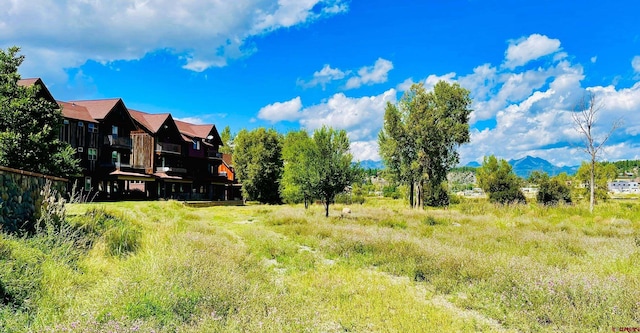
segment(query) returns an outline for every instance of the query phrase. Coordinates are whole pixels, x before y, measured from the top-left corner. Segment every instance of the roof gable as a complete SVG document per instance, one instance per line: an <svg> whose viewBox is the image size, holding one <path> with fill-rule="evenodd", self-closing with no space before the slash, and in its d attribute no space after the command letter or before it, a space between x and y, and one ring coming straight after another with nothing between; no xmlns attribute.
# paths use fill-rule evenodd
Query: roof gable
<svg viewBox="0 0 640 333"><path fill-rule="evenodd" d="M93 119L100 120L105 119L110 112L120 103L124 104L120 98L116 98L112 99L90 100L70 101L72 103L86 107Z"/></svg>
<svg viewBox="0 0 640 333"><path fill-rule="evenodd" d="M207 140L207 141L221 145L223 144L215 125L209 124L193 124L182 121L176 120L175 122L183 136L186 136L190 138L198 138Z"/></svg>
<svg viewBox="0 0 640 333"><path fill-rule="evenodd" d="M95 123L98 121L92 118L86 107L72 103L60 101L57 101L58 105L61 107L63 116L66 118Z"/></svg>
<svg viewBox="0 0 640 333"><path fill-rule="evenodd" d="M40 88L38 92L38 97L44 98L46 100L52 103L57 103L57 102L50 92L47 87L41 79L42 78L28 78L26 79L20 79L17 83L19 86L28 87L35 85L39 86Z"/></svg>
<svg viewBox="0 0 640 333"><path fill-rule="evenodd" d="M167 113L161 114L151 114L135 110L129 109L129 113L131 114L132 118L148 131L154 134L157 133L164 123L165 124L171 117L171 115Z"/></svg>

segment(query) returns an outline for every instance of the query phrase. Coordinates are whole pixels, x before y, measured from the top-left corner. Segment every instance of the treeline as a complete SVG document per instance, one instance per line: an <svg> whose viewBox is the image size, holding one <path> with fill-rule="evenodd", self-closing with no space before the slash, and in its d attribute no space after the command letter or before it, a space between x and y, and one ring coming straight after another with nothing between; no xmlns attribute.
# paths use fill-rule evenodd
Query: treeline
<svg viewBox="0 0 640 333"><path fill-rule="evenodd" d="M572 177L565 173L552 177L546 173L537 171L532 172L526 180L519 177L514 173L511 165L505 159L499 159L492 155L484 158L483 164L476 169L477 184L487 195L491 202L503 204L524 203L526 202L522 188L526 186L537 186L537 193L536 198L538 203L549 205L564 203L571 203L576 199L589 197L591 185L591 165L587 162L582 163L576 174ZM603 201L609 199L608 188L608 182L615 179L619 173L614 163L596 163L594 168L595 174L593 180L595 199Z"/></svg>
<svg viewBox="0 0 640 333"><path fill-rule="evenodd" d="M233 147L234 165L238 179L243 185L242 189L244 197L248 200L271 204L304 202L306 208L313 200L321 200L325 208L325 215L328 216L329 206L337 196L356 180L361 178L363 173L357 166L352 164L352 156L349 151L350 144L345 130L335 130L326 126L314 131L311 135L305 130L291 131L283 135L272 129L258 128L250 131L242 129L231 142L226 142L226 146ZM232 136L226 136L230 141Z"/></svg>

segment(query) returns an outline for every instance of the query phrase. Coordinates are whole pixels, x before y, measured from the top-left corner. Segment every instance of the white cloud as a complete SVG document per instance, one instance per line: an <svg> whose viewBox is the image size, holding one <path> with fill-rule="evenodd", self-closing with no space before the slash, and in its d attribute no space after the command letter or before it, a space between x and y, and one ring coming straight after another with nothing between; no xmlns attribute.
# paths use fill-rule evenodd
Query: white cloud
<svg viewBox="0 0 640 333"><path fill-rule="evenodd" d="M30 72L36 68L52 68L60 76L63 68L77 67L91 59L105 64L112 61L140 59L150 52L165 50L181 56L184 61L184 68L195 71L202 71L213 66L225 66L229 60L244 57L256 51L255 46L246 43L248 39L279 29L310 22L349 10L344 0L249 0L227 1L210 0L190 1L157 0L153 1L131 0L107 0L29 1L0 0L0 47L6 48L16 43L20 45L27 56L23 70L32 75L42 74Z"/></svg>
<svg viewBox="0 0 640 333"><path fill-rule="evenodd" d="M401 92L403 92L408 91L413 84L415 84L415 81L414 83L413 78L409 78L404 81L396 86L396 89Z"/></svg>
<svg viewBox="0 0 640 333"><path fill-rule="evenodd" d="M302 104L301 99L299 96L291 100L284 102L277 102L266 106L260 109L257 117L260 119L269 121L272 123L274 123L285 120L288 121L293 121L297 119L301 116L300 111L302 108Z"/></svg>
<svg viewBox="0 0 640 333"><path fill-rule="evenodd" d="M525 39L523 38L511 42L506 52L505 63L504 63L507 68L514 68L525 64L532 60L538 59L543 56L555 53L560 50L560 41L557 39L551 39L546 36L538 34L533 34Z"/></svg>
<svg viewBox="0 0 640 333"><path fill-rule="evenodd" d="M351 142L350 149L354 161L363 161L367 160L380 161L381 159L379 155L378 149L378 145L377 140L370 140L368 141L357 141Z"/></svg>
<svg viewBox="0 0 640 333"><path fill-rule="evenodd" d="M597 56L594 56L590 58L591 63L596 63L597 61Z"/></svg>
<svg viewBox="0 0 640 333"><path fill-rule="evenodd" d="M433 89L436 84L440 81L444 81L450 83L454 82L454 77L455 79L456 74L455 72L451 72L443 75L442 76L438 76L433 74L428 76L424 81L424 86L427 91L429 91Z"/></svg>
<svg viewBox="0 0 640 333"><path fill-rule="evenodd" d="M640 73L640 56L638 55L636 56L634 56L631 63L633 68L636 73Z"/></svg>
<svg viewBox="0 0 640 333"><path fill-rule="evenodd" d="M301 126L310 131L326 126L336 129L342 129L346 130L351 141L351 152L357 160L380 160L377 145L377 135L382 126L385 108L388 102L395 103L397 91L392 88L378 95L355 98L349 97L342 93L335 94L322 103L302 109L302 104L299 96L287 102L271 104L261 109L257 117L274 123L283 120L298 120Z"/></svg>
<svg viewBox="0 0 640 333"><path fill-rule="evenodd" d="M361 87L363 85L370 85L378 83L383 83L387 81L388 76L388 72L393 69L393 65L391 61L381 58L379 58L373 66L364 67L358 70L357 76L351 77L347 82L345 88L348 89L353 89Z"/></svg>
<svg viewBox="0 0 640 333"><path fill-rule="evenodd" d="M174 118L177 120L193 124L206 124L206 122L203 118L199 117L186 117L182 118Z"/></svg>
<svg viewBox="0 0 640 333"><path fill-rule="evenodd" d="M305 87L314 87L318 85L322 86L323 90L326 89L326 85L332 81L341 80L348 74L350 73L349 71L345 72L339 69L335 68L331 68L327 63L320 71L316 71L313 75L313 79L308 82L304 82L303 80L299 80L298 84Z"/></svg>

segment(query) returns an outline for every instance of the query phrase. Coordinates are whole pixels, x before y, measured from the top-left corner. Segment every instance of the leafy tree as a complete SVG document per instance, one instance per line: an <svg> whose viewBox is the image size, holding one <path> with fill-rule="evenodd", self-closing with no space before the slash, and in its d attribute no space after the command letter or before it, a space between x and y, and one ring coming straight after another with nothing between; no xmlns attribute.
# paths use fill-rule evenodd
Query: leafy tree
<svg viewBox="0 0 640 333"><path fill-rule="evenodd" d="M231 131L229 126L227 125L220 134L221 140L224 146L220 147L220 152L226 154L233 154L233 140L234 136Z"/></svg>
<svg viewBox="0 0 640 333"><path fill-rule="evenodd" d="M35 85L27 87L18 85L19 75L17 71L24 59L23 55L18 55L19 47L10 47L7 51L0 49L0 165L52 175L66 177L79 173L79 161L74 158L75 150L70 147L68 143L59 140L59 132L64 119L58 105L38 97L39 86Z"/></svg>
<svg viewBox="0 0 640 333"><path fill-rule="evenodd" d="M594 132L594 128L597 120L597 116L603 105L597 102L595 94L584 95L578 107L581 110L572 114L575 126L578 132L583 135L584 146L583 150L589 155L590 159L589 179L588 183L590 191L589 195L590 199L590 212L593 213L595 203L596 181L596 169L597 159L605 144L616 128L620 126L620 120L616 121L612 126L610 131L604 135L598 136Z"/></svg>
<svg viewBox="0 0 640 333"><path fill-rule="evenodd" d="M538 185L537 201L545 205L555 205L559 203L572 203L570 189L563 177L554 177L550 178L548 174L537 171L533 171L529 177L529 181Z"/></svg>
<svg viewBox="0 0 640 333"><path fill-rule="evenodd" d="M448 196L445 185L447 172L460 161L456 150L458 146L469 141L469 119L471 99L469 97L469 91L458 85L440 81L435 86L433 91L427 92L422 84L414 84L397 105L388 103L385 112L383 128L378 137L381 155L386 167L397 182L408 185L410 189L409 200L412 207L427 205L439 206L448 204Z"/></svg>
<svg viewBox="0 0 640 333"><path fill-rule="evenodd" d="M494 155L485 157L482 166L477 169L476 174L478 185L488 195L490 202L503 204L514 203L526 203L524 195L520 189L520 180L513 171L511 166L506 160L502 159L498 160Z"/></svg>
<svg viewBox="0 0 640 333"><path fill-rule="evenodd" d="M313 140L315 144L315 149L313 150L310 167L313 175L312 182L318 181L314 185L314 191L316 196L321 199L325 207L325 216L329 216L329 206L337 194L343 192L346 187L351 184L359 173L357 167L352 166L352 156L349 152L349 140L345 130L336 130L323 126L322 128L314 131Z"/></svg>
<svg viewBox="0 0 640 333"><path fill-rule="evenodd" d="M238 179L242 184L242 189L244 197L249 200L254 200L264 203L276 204L281 202L279 191L279 186L283 168L281 136L273 129L258 128L252 131L242 130L238 133L234 141L234 165Z"/></svg>
<svg viewBox="0 0 640 333"><path fill-rule="evenodd" d="M306 130L300 130L287 133L284 138L282 155L284 164L284 170L280 189L283 200L288 203L297 203L304 202L306 209L314 195L314 186L318 181L318 176L313 165L314 161L312 160L315 144L312 138L308 134Z"/></svg>
<svg viewBox="0 0 640 333"><path fill-rule="evenodd" d="M592 168L591 164L587 162L583 162L577 172L575 178L579 182L577 190L580 195L585 197L589 197L591 202L590 194L593 190L594 197L593 199L594 205L597 200L605 201L609 198L608 191L608 181L616 178L617 174L617 169L614 164L596 163L594 169L593 179L591 173ZM592 178L594 182L592 187L591 184Z"/></svg>

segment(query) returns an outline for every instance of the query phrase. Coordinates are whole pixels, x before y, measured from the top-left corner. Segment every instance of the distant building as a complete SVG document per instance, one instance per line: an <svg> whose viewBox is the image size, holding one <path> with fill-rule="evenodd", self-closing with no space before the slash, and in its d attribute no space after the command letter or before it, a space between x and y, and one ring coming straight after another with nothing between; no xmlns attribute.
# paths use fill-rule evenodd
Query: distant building
<svg viewBox="0 0 640 333"><path fill-rule="evenodd" d="M616 193L640 193L639 183L637 181L619 180L608 183L608 188L609 192Z"/></svg>

